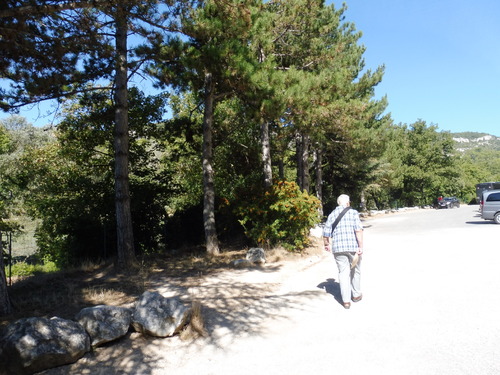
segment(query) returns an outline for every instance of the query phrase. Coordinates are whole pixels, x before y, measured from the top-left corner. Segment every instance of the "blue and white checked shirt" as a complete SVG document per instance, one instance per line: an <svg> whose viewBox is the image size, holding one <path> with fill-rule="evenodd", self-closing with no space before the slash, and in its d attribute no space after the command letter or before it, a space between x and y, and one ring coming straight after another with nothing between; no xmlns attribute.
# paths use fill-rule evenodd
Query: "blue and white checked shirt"
<svg viewBox="0 0 500 375"><path fill-rule="evenodd" d="M358 249L358 245L355 231L364 230L360 220L358 211L351 209L346 212L332 233L332 224L345 207L339 206L334 209L328 217L324 227L323 234L324 237L331 237L331 244L332 252L356 252Z"/></svg>

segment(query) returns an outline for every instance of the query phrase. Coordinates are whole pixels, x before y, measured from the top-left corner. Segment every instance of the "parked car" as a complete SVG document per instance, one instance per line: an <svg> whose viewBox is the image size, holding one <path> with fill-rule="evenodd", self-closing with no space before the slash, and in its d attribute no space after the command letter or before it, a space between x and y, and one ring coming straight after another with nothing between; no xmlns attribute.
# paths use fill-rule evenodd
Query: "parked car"
<svg viewBox="0 0 500 375"><path fill-rule="evenodd" d="M438 201L437 208L445 208L450 209L455 207L458 208L460 207L460 201L455 197L445 197L439 200Z"/></svg>
<svg viewBox="0 0 500 375"><path fill-rule="evenodd" d="M486 220L493 220L496 224L500 224L500 190L489 190L484 192L483 192L481 200L481 217Z"/></svg>

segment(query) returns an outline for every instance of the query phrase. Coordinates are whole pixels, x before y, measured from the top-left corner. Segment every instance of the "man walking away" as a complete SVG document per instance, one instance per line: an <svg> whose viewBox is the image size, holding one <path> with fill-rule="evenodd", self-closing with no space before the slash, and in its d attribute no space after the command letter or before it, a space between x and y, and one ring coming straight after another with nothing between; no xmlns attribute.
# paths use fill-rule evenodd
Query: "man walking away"
<svg viewBox="0 0 500 375"><path fill-rule="evenodd" d="M344 308L349 309L351 305L350 301L357 302L362 299L360 284L361 258L363 251L363 227L360 220L358 211L350 208L350 199L348 195L342 194L337 199L338 207L335 208L328 217L323 232L324 245L326 251L331 251L335 259L339 273L339 281Z"/></svg>

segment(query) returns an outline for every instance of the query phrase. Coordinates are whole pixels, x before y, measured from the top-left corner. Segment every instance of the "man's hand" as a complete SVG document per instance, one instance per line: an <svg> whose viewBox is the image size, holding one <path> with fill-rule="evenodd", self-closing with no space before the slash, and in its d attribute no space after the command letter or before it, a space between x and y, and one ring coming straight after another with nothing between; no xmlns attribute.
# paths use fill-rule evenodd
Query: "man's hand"
<svg viewBox="0 0 500 375"><path fill-rule="evenodd" d="M324 250L328 252L330 252L329 240L328 237L323 237L324 241Z"/></svg>

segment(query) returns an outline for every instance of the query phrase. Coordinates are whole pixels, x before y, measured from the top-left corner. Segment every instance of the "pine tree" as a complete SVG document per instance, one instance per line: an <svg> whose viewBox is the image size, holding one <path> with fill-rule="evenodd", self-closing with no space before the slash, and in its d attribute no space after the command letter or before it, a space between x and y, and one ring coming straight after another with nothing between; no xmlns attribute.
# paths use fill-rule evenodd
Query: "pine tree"
<svg viewBox="0 0 500 375"><path fill-rule="evenodd" d="M0 89L0 109L7 111L15 110L21 106L49 99L60 99L94 88L87 83L111 78L113 82L109 89L114 91L115 109L114 143L115 147L115 193L118 245L118 266L126 269L136 263L131 219L128 168L128 96L129 66L139 64L129 61L127 42L130 26L144 37L154 36L154 27L163 28L168 15L153 11L157 5L156 1L127 0L123 1L110 0L73 2L60 4L45 0L27 1L10 1L0 12L0 27L2 31L0 46L5 53L0 56L0 78L10 82L10 88ZM147 28L143 27L144 23L149 24Z"/></svg>
<svg viewBox="0 0 500 375"><path fill-rule="evenodd" d="M155 63L150 65L150 72L163 86L171 85L180 91L187 89L197 94L203 107L203 146L202 157L204 201L203 206L206 248L208 253L214 255L219 252L219 247L215 223L215 198L216 194L214 180L215 167L213 157L213 133L216 126L214 122L214 112L221 101L234 95L238 96L251 86L251 77L258 60L253 56L249 47L253 20L257 15L258 1L217 0L199 1L195 8L188 7L184 9L183 22L179 30L184 37L173 37L169 35L157 39L155 47L150 50L144 48L143 53L154 57Z"/></svg>
<svg viewBox="0 0 500 375"><path fill-rule="evenodd" d="M383 67L379 67L375 72L368 71L364 72L364 62L362 56L366 49L358 42L362 34L355 30L354 24L344 21L345 6L337 9L333 6L325 6L322 1L307 1L303 0L283 1L276 0L268 3L280 17L276 21L274 44L272 50L276 60L278 70L283 73L284 91L283 98L286 110L282 115L281 123L287 123L286 130L289 134L289 139L296 139L297 181L302 189L309 190L311 186L310 178L311 154L320 155L316 160L321 160L327 151L332 152L341 143L353 145L356 141L354 134L365 136L370 134L357 131L362 127L369 128L379 126L379 117L384 108L385 100L373 101L374 88L381 80L383 73ZM322 182L318 178L315 185L317 196L322 197ZM317 177L322 178L322 162L315 163Z"/></svg>

